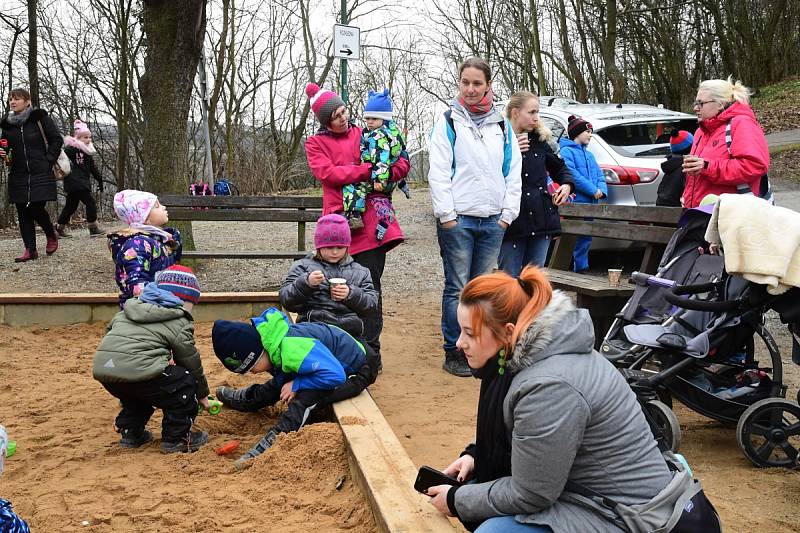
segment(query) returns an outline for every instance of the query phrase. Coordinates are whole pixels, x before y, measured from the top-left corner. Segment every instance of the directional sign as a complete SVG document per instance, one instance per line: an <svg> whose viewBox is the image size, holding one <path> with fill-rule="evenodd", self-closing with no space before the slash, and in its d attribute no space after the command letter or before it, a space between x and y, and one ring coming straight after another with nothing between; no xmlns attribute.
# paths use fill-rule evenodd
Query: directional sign
<svg viewBox="0 0 800 533"><path fill-rule="evenodd" d="M334 36L333 41L334 57L355 60L360 60L360 28L351 26L336 24L334 27Z"/></svg>

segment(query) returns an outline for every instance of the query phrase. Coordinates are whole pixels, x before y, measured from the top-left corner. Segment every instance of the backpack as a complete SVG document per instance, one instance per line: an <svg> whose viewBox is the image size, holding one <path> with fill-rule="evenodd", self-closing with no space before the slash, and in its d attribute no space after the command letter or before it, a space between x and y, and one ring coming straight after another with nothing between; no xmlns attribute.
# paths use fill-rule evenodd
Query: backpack
<svg viewBox="0 0 800 533"><path fill-rule="evenodd" d="M239 195L239 191L237 187L233 184L229 182L226 178L223 178L214 183L214 194L220 196Z"/></svg>
<svg viewBox="0 0 800 533"><path fill-rule="evenodd" d="M448 109L444 114L444 116L447 128L447 135L450 142L453 154L451 172L451 180L455 173L455 149L456 131L453 118L452 117L452 109ZM506 132L506 118L499 124L504 137L504 157L502 170L504 177L507 177L510 171L511 159L511 141L508 134Z"/></svg>
<svg viewBox="0 0 800 533"><path fill-rule="evenodd" d="M768 178L768 174L764 174L761 178L760 185L760 192L759 197L766 200L773 205L775 204L773 191ZM726 145L728 153L732 157L731 147L732 141L732 128L731 123L732 119L730 119L726 122L725 137ZM741 184L737 186L737 194L748 194L752 192L748 184Z"/></svg>

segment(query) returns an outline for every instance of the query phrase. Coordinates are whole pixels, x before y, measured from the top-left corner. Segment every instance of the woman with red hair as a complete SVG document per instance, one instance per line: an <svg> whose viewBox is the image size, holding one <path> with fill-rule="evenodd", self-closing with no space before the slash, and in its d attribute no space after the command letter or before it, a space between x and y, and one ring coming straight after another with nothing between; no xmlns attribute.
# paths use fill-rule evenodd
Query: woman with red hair
<svg viewBox="0 0 800 533"><path fill-rule="evenodd" d="M528 266L517 279L501 271L483 275L469 282L462 292L457 312L461 333L456 345L463 350L473 374L481 380L476 439L444 472L467 484L459 486L441 485L428 489L432 504L445 515L458 517L468 529L483 532L558 532L575 533L623 531L608 515L579 503L565 491L565 484L572 481L626 505L646 504L671 482L672 477L633 392L613 365L593 349L593 328L587 309L577 309L566 295L553 289L544 274L536 267Z"/></svg>

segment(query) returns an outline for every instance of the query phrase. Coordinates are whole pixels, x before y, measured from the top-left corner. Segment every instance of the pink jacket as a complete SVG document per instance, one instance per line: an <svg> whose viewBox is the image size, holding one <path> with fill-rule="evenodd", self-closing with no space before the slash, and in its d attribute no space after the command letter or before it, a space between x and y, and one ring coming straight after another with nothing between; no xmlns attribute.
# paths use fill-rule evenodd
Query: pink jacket
<svg viewBox="0 0 800 533"><path fill-rule="evenodd" d="M360 162L360 145L362 129L352 125L345 134L337 134L323 130L308 138L305 145L308 164L314 177L321 182L323 194L323 213L343 213L342 186L371 180L371 164ZM367 200L367 207L363 216L364 228L352 231L352 243L349 250L351 255L377 248L383 244L388 244L388 250L404 241L404 235L395 217L384 238L380 243L376 238L375 233L378 221L375 205L368 199L376 194L371 194ZM401 181L410 171L410 163L402 156L392 167L392 181Z"/></svg>
<svg viewBox="0 0 800 533"><path fill-rule="evenodd" d="M683 196L685 208L696 208L707 194L737 193L736 186L747 182L754 194L759 195L761 178L769 171L770 159L767 144L763 131L749 105L735 102L715 117L702 121L695 134L691 154L699 156L708 161L708 167L695 175L687 175ZM731 121L731 145L729 154L726 143L725 134L727 121Z"/></svg>

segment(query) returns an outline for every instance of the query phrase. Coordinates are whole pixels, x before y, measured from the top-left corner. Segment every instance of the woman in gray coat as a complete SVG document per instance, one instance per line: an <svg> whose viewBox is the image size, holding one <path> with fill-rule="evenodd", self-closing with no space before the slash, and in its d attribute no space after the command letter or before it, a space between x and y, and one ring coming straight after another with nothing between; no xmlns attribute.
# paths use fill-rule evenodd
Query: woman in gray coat
<svg viewBox="0 0 800 533"><path fill-rule="evenodd" d="M495 532L618 533L622 530L606 515L584 506L564 487L570 480L624 504L641 504L649 501L668 485L672 478L634 394L615 367L593 349L593 327L587 310L575 308L566 294L553 290L543 273L535 267L526 267L517 279L501 271L477 277L462 290L457 318L462 330L458 342L474 375L482 380L478 410L476 441L443 472L470 483L461 486L441 485L428 489L432 504L445 515L456 516L470 529L484 533Z"/></svg>

